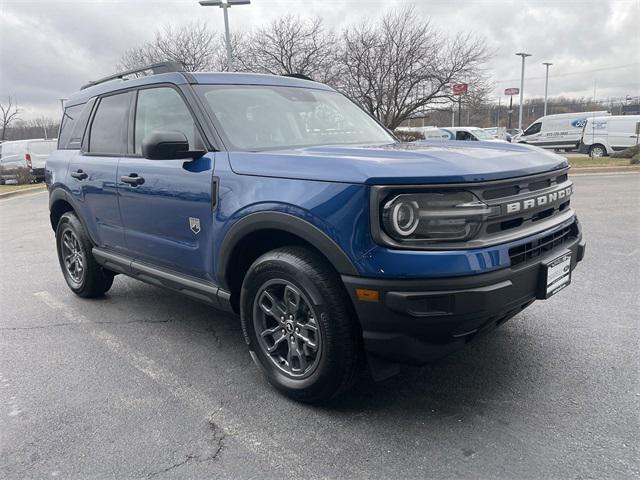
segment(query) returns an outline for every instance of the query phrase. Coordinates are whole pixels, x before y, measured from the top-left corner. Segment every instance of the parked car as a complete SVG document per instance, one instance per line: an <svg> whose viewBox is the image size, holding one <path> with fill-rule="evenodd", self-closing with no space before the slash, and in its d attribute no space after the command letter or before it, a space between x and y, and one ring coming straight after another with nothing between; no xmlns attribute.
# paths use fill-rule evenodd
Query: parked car
<svg viewBox="0 0 640 480"><path fill-rule="evenodd" d="M6 141L0 144L0 182L4 183L8 180L16 178L16 171L21 168L28 170L37 182L44 180L45 164L47 159L52 151L56 150L57 139L27 139L29 140L10 141Z"/></svg>
<svg viewBox="0 0 640 480"><path fill-rule="evenodd" d="M494 138L499 138L499 132L497 127L489 127L487 128L482 128L482 129Z"/></svg>
<svg viewBox="0 0 640 480"><path fill-rule="evenodd" d="M570 202L573 191L566 158L528 146L494 142L400 143L372 117L341 94L320 83L292 77L231 73L188 73L171 63L146 68L155 74L123 81L137 71L124 72L90 83L67 100L58 149L47 161L50 215L61 270L68 287L80 297L99 297L109 290L117 273L173 290L239 315L245 340L253 359L275 387L300 401L323 402L348 389L366 366L377 380L394 374L402 363L424 364L454 351L522 311L535 300L548 298L570 285L571 273L586 252L581 229Z"/></svg>
<svg viewBox="0 0 640 480"><path fill-rule="evenodd" d="M474 127L448 127L440 129L448 134L450 140L473 141L489 141L493 142L508 143L504 140L494 137L493 133L489 132L485 129Z"/></svg>
<svg viewBox="0 0 640 480"><path fill-rule="evenodd" d="M520 135L512 139L512 142L525 143L544 148L569 151L574 150L578 148L583 128L589 117L602 116L606 116L611 115L606 111L595 111L593 112L584 112L550 115L539 118L534 122Z"/></svg>
<svg viewBox="0 0 640 480"><path fill-rule="evenodd" d="M449 134L445 132L439 128L435 126L426 126L422 127L400 127L395 131L400 134L407 132L407 133L418 134L425 140L438 140L436 139L444 140L449 139Z"/></svg>
<svg viewBox="0 0 640 480"><path fill-rule="evenodd" d="M640 115L627 115L621 116L589 117L584 127L579 149L580 153L587 153L593 157L605 156L619 150L623 150L634 145L638 144L638 125L640 122Z"/></svg>
<svg viewBox="0 0 640 480"><path fill-rule="evenodd" d="M487 127L482 129L488 133L495 139L503 140L509 142L511 141L511 135L507 131L506 127Z"/></svg>

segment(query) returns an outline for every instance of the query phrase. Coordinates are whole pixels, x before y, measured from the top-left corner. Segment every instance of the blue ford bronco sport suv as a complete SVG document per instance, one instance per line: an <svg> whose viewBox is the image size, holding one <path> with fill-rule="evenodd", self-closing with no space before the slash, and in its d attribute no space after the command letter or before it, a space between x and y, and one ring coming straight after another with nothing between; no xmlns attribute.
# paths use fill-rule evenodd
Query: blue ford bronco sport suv
<svg viewBox="0 0 640 480"><path fill-rule="evenodd" d="M248 74L183 72L171 62L147 67L154 74L125 80L137 72L124 72L86 85L66 102L57 151L47 161L46 176L50 199L50 216L63 276L73 292L82 297L101 297L111 286L116 273L174 290L238 315L253 359L276 388L301 401L322 402L346 390L366 366L377 380L393 374L401 364L424 364L451 352L522 311L536 299L544 299L566 287L585 250L578 221L570 205L572 190L566 159L531 146L480 142L399 143L387 130L355 104L326 85L300 78Z"/></svg>

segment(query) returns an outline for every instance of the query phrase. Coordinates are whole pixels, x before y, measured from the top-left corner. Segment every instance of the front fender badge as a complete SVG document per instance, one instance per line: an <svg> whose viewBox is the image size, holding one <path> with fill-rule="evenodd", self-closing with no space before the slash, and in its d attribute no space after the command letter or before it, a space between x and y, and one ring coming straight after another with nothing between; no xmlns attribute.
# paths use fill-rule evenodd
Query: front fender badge
<svg viewBox="0 0 640 480"><path fill-rule="evenodd" d="M200 233L201 229L200 224L200 220L199 218L189 217L189 224L191 231L195 234L196 234Z"/></svg>

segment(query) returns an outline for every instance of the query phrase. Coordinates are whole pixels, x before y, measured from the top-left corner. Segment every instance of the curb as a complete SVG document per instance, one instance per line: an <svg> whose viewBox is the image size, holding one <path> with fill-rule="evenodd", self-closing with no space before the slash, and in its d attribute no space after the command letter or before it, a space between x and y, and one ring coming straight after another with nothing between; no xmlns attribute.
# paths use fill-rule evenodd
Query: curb
<svg viewBox="0 0 640 480"><path fill-rule="evenodd" d="M10 192L0 193L0 200L31 193L39 191L46 191L46 187L38 185L33 187L22 189Z"/></svg>
<svg viewBox="0 0 640 480"><path fill-rule="evenodd" d="M601 167L588 167L576 168L574 167L569 170L569 175L577 175L600 174L607 174L611 173L620 174L625 174L640 173L640 167L636 166L617 166L609 167L603 166Z"/></svg>

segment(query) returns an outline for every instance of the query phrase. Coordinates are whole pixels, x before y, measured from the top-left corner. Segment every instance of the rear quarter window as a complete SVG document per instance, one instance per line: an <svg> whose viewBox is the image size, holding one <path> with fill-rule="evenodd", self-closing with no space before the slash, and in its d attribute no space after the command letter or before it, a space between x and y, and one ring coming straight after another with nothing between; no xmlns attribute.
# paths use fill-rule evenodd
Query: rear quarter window
<svg viewBox="0 0 640 480"><path fill-rule="evenodd" d="M69 142L75 125L85 105L81 103L80 105L76 105L65 108L61 123L58 142L58 149L67 149L69 146Z"/></svg>

